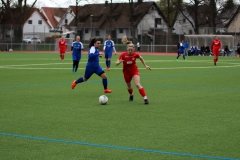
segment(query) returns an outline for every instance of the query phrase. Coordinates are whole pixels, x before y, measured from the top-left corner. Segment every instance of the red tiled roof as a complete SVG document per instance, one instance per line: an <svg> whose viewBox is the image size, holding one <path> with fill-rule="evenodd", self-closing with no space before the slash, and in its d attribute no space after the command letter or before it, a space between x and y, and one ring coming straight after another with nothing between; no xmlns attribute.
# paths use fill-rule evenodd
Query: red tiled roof
<svg viewBox="0 0 240 160"><path fill-rule="evenodd" d="M62 17L65 13L67 9L68 8L60 8L46 7L42 7L42 9L45 13L48 19L53 26L54 27L56 27L58 25L58 21L56 20L55 16L61 18L62 18Z"/></svg>

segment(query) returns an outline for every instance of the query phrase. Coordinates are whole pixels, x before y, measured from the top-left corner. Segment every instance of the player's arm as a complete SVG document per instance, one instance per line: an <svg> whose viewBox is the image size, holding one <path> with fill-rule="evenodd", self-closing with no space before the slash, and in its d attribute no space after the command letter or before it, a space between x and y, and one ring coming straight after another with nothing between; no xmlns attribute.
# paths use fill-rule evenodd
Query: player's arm
<svg viewBox="0 0 240 160"><path fill-rule="evenodd" d="M81 45L81 50L84 50L84 47L82 43L80 41Z"/></svg>
<svg viewBox="0 0 240 160"><path fill-rule="evenodd" d="M148 66L146 64L143 58L142 57L141 55L139 58L142 63L145 67L146 69L150 70L152 69Z"/></svg>
<svg viewBox="0 0 240 160"><path fill-rule="evenodd" d="M116 51L114 42L112 40L113 50L116 56Z"/></svg>
<svg viewBox="0 0 240 160"><path fill-rule="evenodd" d="M106 44L106 40L104 43L103 52L105 52Z"/></svg>

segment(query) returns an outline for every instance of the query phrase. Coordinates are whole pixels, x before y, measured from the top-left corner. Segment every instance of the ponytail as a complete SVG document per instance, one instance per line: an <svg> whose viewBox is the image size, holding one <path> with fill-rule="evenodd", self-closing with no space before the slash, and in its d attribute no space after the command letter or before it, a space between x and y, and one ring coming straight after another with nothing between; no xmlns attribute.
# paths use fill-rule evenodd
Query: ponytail
<svg viewBox="0 0 240 160"><path fill-rule="evenodd" d="M100 39L95 38L91 38L89 46L90 49L93 45L94 47L94 44L98 41L100 41Z"/></svg>

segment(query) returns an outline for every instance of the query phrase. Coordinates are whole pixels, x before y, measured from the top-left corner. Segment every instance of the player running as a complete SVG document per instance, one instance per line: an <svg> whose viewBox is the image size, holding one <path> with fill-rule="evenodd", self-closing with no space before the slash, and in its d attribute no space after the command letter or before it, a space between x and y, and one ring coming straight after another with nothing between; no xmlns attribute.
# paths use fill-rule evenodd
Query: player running
<svg viewBox="0 0 240 160"><path fill-rule="evenodd" d="M127 44L127 52L121 53L121 54L116 62L116 66L118 66L122 61L123 63L123 73L125 81L126 82L128 91L130 95L129 100L129 101L133 101L133 89L131 85L131 80L133 79L134 82L144 100L144 103L147 104L149 103L144 88L141 86L140 81L140 76L137 65L136 64L136 59L140 59L140 60L145 67L146 69L150 70L152 69L148 66L146 64L143 58L136 52L134 52L134 44L130 41L128 41L126 36L125 35L122 39L123 44Z"/></svg>
<svg viewBox="0 0 240 160"><path fill-rule="evenodd" d="M218 38L218 36L215 36L215 38L212 42L211 47L212 52L214 56L214 60L213 58L214 62L215 67L216 65L217 60L218 62L218 56L220 55L220 51L222 46L221 42Z"/></svg>
<svg viewBox="0 0 240 160"><path fill-rule="evenodd" d="M185 48L183 39L182 41L180 41L178 52L178 57L177 55L176 60L178 60L178 59L182 54L184 61L185 59L184 48Z"/></svg>
<svg viewBox="0 0 240 160"><path fill-rule="evenodd" d="M72 72L74 72L76 74L78 69L79 63L79 62L81 59L81 53L82 55L81 51L84 50L84 46L83 45L80 41L80 36L76 36L76 42L75 40L72 44L72 61L73 59Z"/></svg>
<svg viewBox="0 0 240 160"><path fill-rule="evenodd" d="M66 51L67 47L67 43L64 36L62 36L58 43L59 50L60 54L60 57L63 62L64 59L64 54Z"/></svg>
<svg viewBox="0 0 240 160"><path fill-rule="evenodd" d="M109 34L108 36L108 38L109 39L104 42L104 46L103 50L105 54L106 64L106 70L108 70L109 72L111 63L112 52L114 51L116 56L116 50L114 46L114 42L111 40L111 36Z"/></svg>
<svg viewBox="0 0 240 160"><path fill-rule="evenodd" d="M106 74L102 68L99 64L99 57L103 56L101 55L103 54L99 52L100 43L101 43L99 39L94 38L92 39L91 40L89 46L88 58L88 62L87 62L84 76L79 78L79 79L73 81L71 88L74 89L77 84L80 83L87 81L92 75L94 73L101 77L102 78L102 82L104 89L104 93L110 93L113 91L107 88L108 84L107 78Z"/></svg>

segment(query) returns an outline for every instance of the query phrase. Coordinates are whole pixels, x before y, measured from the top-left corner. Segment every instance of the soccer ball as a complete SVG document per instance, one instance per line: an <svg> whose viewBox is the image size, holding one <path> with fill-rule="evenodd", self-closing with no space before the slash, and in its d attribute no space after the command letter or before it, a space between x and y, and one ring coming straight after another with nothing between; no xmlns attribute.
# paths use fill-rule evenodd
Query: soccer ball
<svg viewBox="0 0 240 160"><path fill-rule="evenodd" d="M99 102L102 106L103 105L107 104L108 100L108 97L105 95L101 95L99 98Z"/></svg>

